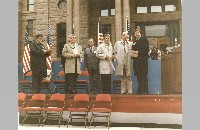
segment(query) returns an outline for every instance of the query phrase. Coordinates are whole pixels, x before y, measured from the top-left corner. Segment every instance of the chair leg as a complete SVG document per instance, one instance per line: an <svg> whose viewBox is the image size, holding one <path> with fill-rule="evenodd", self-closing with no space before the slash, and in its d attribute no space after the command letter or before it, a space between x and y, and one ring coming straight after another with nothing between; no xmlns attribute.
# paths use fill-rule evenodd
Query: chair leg
<svg viewBox="0 0 200 130"><path fill-rule="evenodd" d="M25 117L22 122L22 125L23 127L24 123L28 116L26 114Z"/></svg>
<svg viewBox="0 0 200 130"><path fill-rule="evenodd" d="M59 129L60 127L60 118L59 120Z"/></svg>
<svg viewBox="0 0 200 130"><path fill-rule="evenodd" d="M109 116L107 119L108 125L108 130L109 128Z"/></svg>
<svg viewBox="0 0 200 130"><path fill-rule="evenodd" d="M90 119L90 122L88 128L89 126L89 130L92 123L93 115L92 115Z"/></svg>
<svg viewBox="0 0 200 130"><path fill-rule="evenodd" d="M67 129L68 127L69 123L71 119L68 119L67 125Z"/></svg>

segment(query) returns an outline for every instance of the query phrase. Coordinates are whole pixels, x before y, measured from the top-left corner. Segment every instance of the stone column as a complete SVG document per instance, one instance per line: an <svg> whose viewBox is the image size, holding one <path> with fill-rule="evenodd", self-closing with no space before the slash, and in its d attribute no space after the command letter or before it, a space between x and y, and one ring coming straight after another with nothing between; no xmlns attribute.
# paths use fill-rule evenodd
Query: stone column
<svg viewBox="0 0 200 130"><path fill-rule="evenodd" d="M79 13L80 9L80 0L74 0L73 8L73 12L74 26L74 32L77 38L76 37L76 42L79 43L80 43L80 33L79 35L80 29L80 16L79 15L80 11Z"/></svg>
<svg viewBox="0 0 200 130"><path fill-rule="evenodd" d="M80 15L79 19L80 23L79 29L80 27L79 32L79 40L80 38L79 43L84 49L87 45L88 33L88 25L90 25L89 22L88 18L89 14L88 7L88 0L80 0L79 5L80 3L80 10L79 15Z"/></svg>
<svg viewBox="0 0 200 130"><path fill-rule="evenodd" d="M121 0L115 0L115 27L116 31L115 29L116 33L116 41L120 40L121 39L122 27L122 15L121 10L122 12L121 4L122 4Z"/></svg>
<svg viewBox="0 0 200 130"><path fill-rule="evenodd" d="M136 5L136 1L135 0L131 0L130 3L131 3L130 6L131 4L130 12L131 16L130 14L130 20L131 32L132 40L134 40L135 39L134 32L136 28L135 25L135 19L133 19L133 18L136 13L135 7L136 8L137 8Z"/></svg>
<svg viewBox="0 0 200 130"><path fill-rule="evenodd" d="M177 11L181 11L182 13L182 4L181 0L178 0L177 7Z"/></svg>
<svg viewBox="0 0 200 130"><path fill-rule="evenodd" d="M130 11L129 0L123 0L123 21L122 19L123 23L123 30L121 31L126 31L126 18L128 15L128 21L130 24Z"/></svg>
<svg viewBox="0 0 200 130"><path fill-rule="evenodd" d="M41 1L37 1L36 8L37 14L36 29L36 34L40 34L39 33L44 35L45 39L46 39L47 34L48 30L47 32L48 28L47 30L48 26L48 0L45 0Z"/></svg>
<svg viewBox="0 0 200 130"><path fill-rule="evenodd" d="M73 16L71 15L73 15L72 11L73 13L73 7L72 9L73 5L73 4L72 0L67 0L67 14L66 27L66 41L68 36L68 35L72 33L72 24Z"/></svg>
<svg viewBox="0 0 200 130"><path fill-rule="evenodd" d="M115 31L115 25L113 24L111 24L111 33L112 39L111 37L112 41L111 42L114 46L115 41L116 43L115 39L116 39L115 33L114 29Z"/></svg>
<svg viewBox="0 0 200 130"><path fill-rule="evenodd" d="M182 20L179 20L179 42L182 47Z"/></svg>

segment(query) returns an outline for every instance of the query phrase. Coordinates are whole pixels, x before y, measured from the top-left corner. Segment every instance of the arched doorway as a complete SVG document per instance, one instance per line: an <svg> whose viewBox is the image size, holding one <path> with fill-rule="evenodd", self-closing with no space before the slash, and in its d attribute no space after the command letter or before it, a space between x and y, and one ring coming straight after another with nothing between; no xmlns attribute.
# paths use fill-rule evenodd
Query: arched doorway
<svg viewBox="0 0 200 130"><path fill-rule="evenodd" d="M61 57L62 53L62 48L63 50L64 45L66 42L66 23L58 23L57 26L57 57Z"/></svg>

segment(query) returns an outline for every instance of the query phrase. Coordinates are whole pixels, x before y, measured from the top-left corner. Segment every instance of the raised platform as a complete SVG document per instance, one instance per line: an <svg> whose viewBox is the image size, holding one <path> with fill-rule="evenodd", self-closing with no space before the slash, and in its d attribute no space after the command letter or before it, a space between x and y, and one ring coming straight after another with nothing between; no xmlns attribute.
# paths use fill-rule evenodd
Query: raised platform
<svg viewBox="0 0 200 130"><path fill-rule="evenodd" d="M112 112L134 113L167 113L182 114L182 96L181 94L173 95L134 95L116 94L112 94ZM73 100L74 94L66 94L66 106L65 111L66 111ZM90 102L93 102L96 96L95 94L90 94ZM31 94L28 94L28 96L27 100L30 100L31 96ZM47 94L48 97L51 95Z"/></svg>

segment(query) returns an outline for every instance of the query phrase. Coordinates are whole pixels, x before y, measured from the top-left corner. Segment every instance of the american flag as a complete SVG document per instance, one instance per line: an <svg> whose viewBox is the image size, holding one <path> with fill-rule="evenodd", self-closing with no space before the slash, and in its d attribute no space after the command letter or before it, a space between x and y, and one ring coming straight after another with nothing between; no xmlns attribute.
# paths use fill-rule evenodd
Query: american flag
<svg viewBox="0 0 200 130"><path fill-rule="evenodd" d="M50 28L48 23L48 29L47 42L47 49L51 49L52 47L50 36ZM52 64L52 60L51 55L47 57L46 60L47 68L48 70L52 70L52 66L51 68Z"/></svg>
<svg viewBox="0 0 200 130"><path fill-rule="evenodd" d="M102 26L101 27L98 21L98 45L102 43L103 43L103 39Z"/></svg>
<svg viewBox="0 0 200 130"><path fill-rule="evenodd" d="M24 46L26 47L24 47L23 62L23 73L26 73L31 70L30 65L30 49L28 35L27 26L26 29L24 37Z"/></svg>

